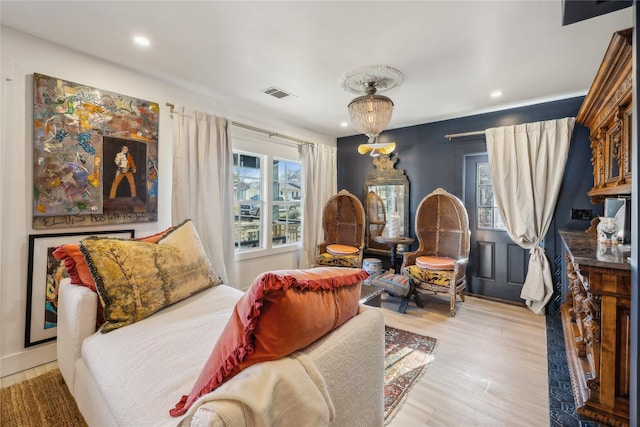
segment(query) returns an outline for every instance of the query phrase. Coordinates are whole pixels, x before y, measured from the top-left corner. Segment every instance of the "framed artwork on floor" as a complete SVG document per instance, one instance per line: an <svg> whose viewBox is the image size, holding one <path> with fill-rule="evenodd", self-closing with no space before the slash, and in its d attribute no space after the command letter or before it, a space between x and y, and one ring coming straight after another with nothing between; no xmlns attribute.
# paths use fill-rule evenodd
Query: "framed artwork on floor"
<svg viewBox="0 0 640 427"><path fill-rule="evenodd" d="M29 249L26 316L25 341L25 347L29 347L56 339L57 333L57 300L59 283L67 274L63 262L53 257L53 251L61 244L77 244L83 239L90 236L97 236L114 238L129 239L134 237L134 230L103 231L76 233L48 234L29 235Z"/></svg>

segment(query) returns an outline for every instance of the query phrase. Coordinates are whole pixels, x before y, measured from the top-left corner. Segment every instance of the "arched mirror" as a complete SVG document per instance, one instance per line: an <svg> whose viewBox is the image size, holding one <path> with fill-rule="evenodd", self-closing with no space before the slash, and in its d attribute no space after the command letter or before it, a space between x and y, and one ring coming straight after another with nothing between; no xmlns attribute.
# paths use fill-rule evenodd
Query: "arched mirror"
<svg viewBox="0 0 640 427"><path fill-rule="evenodd" d="M379 243L374 240L376 236L396 237L409 235L409 182L403 169L395 169L395 163L399 160L395 153L388 156L382 156L374 157L373 162L376 169L369 173L365 182L365 208L367 216L365 243L365 251L374 254L389 255L390 251L389 244Z"/></svg>

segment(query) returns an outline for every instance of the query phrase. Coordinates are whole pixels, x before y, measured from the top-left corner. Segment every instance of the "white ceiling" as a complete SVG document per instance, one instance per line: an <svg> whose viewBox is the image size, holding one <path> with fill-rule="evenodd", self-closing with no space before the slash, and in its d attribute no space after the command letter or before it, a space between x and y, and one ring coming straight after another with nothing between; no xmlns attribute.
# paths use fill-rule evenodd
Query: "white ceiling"
<svg viewBox="0 0 640 427"><path fill-rule="evenodd" d="M335 137L358 134L352 126L340 127L341 122L348 121L347 104L355 95L340 88L339 79L344 72L372 64L393 66L405 74L404 84L384 93L396 103L390 129L585 94L592 82L614 31L632 27L632 7L562 27L562 0L532 1L137 1L0 1L2 25L153 76L219 100L261 106L303 127ZM260 91L275 86L295 96L279 100ZM150 48L142 49L131 44L132 36L140 34L152 39ZM488 96L495 89L505 93L499 100Z"/></svg>

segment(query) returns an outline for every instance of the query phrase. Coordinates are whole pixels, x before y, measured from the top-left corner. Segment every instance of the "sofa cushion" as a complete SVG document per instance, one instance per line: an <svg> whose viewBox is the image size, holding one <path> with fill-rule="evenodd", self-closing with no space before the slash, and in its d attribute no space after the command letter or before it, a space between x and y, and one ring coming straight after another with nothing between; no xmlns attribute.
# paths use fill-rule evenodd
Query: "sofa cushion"
<svg viewBox="0 0 640 427"><path fill-rule="evenodd" d="M85 257L104 308L105 323L101 331L105 333L140 320L168 306L221 282L213 270L192 221L188 220L172 230L159 240L157 244L142 241L101 238L96 236L87 238L80 242L80 249Z"/></svg>
<svg viewBox="0 0 640 427"><path fill-rule="evenodd" d="M361 282L368 276L364 270L338 267L321 267L307 270L283 270L264 273L257 277L249 289L235 305L233 313L189 394L184 396L169 413L173 416L181 416L199 397L212 391L245 368L257 363L281 358L307 346L356 315L359 303Z"/></svg>

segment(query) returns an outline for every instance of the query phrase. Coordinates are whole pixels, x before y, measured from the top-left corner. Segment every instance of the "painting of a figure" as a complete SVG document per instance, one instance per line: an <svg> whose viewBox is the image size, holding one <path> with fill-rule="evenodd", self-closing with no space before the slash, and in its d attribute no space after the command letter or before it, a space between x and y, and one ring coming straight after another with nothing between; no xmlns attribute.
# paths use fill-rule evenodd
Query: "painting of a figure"
<svg viewBox="0 0 640 427"><path fill-rule="evenodd" d="M157 202L157 154L159 111L158 104L39 74L34 74L34 160L33 205L34 228L61 226L153 221L156 220ZM121 196L111 194L125 187L130 190L129 204L113 203ZM111 152L115 140L122 140L118 152L126 145L129 153L123 153L117 158L123 165L114 165L116 152ZM116 171L115 176L105 176L106 172ZM152 176L156 178L155 184L147 181Z"/></svg>

